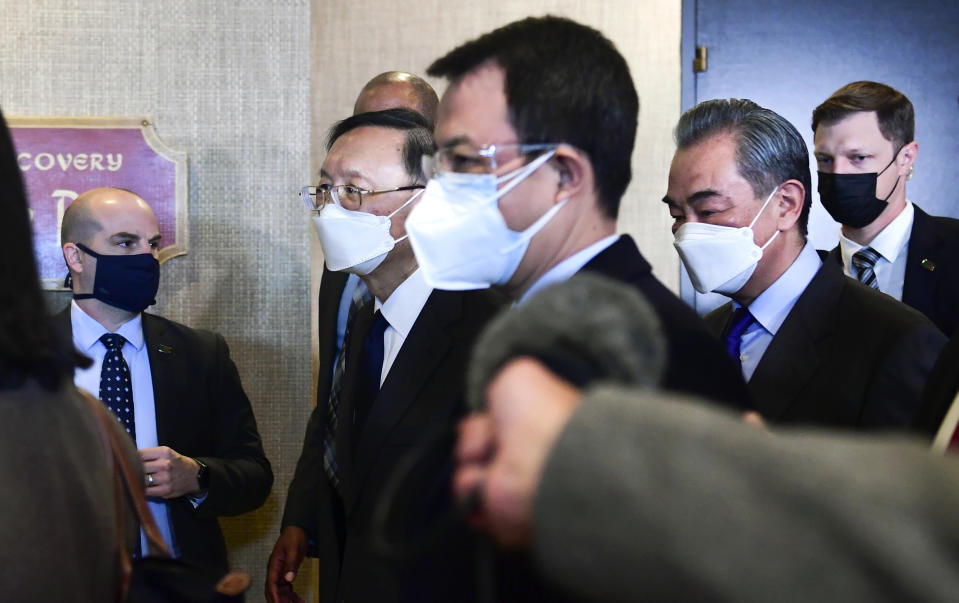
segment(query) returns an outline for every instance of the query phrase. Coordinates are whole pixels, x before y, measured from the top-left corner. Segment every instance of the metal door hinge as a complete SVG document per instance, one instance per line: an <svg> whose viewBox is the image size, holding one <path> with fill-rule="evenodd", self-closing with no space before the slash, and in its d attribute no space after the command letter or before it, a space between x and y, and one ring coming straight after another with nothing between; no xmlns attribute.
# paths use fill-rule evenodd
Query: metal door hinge
<svg viewBox="0 0 959 603"><path fill-rule="evenodd" d="M707 71L708 65L708 47L704 46L697 46L693 63L693 69L695 73L699 73Z"/></svg>

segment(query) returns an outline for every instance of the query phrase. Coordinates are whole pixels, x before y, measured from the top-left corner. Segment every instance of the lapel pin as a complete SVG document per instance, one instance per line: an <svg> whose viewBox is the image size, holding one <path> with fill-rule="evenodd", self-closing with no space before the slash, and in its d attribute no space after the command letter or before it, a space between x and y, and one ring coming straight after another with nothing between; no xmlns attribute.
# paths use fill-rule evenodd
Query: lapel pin
<svg viewBox="0 0 959 603"><path fill-rule="evenodd" d="M931 272L935 270L936 264L932 261L926 258L921 261L920 265L925 269Z"/></svg>
<svg viewBox="0 0 959 603"><path fill-rule="evenodd" d="M175 350L171 347L163 344L159 344L156 349L158 353L167 354L173 354Z"/></svg>

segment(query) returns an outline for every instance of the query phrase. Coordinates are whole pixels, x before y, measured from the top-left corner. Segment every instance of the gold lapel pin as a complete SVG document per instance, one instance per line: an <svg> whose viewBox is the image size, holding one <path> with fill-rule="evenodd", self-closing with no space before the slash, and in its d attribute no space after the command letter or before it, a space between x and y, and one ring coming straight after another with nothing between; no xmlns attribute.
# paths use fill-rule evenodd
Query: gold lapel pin
<svg viewBox="0 0 959 603"><path fill-rule="evenodd" d="M171 347L163 344L159 344L156 349L158 353L167 354L173 354L175 350Z"/></svg>
<svg viewBox="0 0 959 603"><path fill-rule="evenodd" d="M932 272L936 269L936 264L932 261L926 258L921 261L921 266L928 271Z"/></svg>

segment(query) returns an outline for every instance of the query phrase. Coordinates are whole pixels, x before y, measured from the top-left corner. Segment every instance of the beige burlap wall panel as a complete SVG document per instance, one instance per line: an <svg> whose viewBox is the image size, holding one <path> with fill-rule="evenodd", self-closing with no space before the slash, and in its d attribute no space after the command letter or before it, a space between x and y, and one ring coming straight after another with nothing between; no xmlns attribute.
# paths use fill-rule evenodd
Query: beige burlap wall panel
<svg viewBox="0 0 959 603"><path fill-rule="evenodd" d="M220 331L227 340L255 412L266 450L278 479L267 505L257 512L224 520L233 565L254 575L250 600L260 600L266 560L275 537L287 484L301 445L303 428L311 406L308 224L295 193L309 173L309 0L220 2L186 0L114 1L1 0L0 5L0 105L8 115L152 115L164 143L189 154L190 252L163 265L160 296L152 311L189 325Z"/></svg>

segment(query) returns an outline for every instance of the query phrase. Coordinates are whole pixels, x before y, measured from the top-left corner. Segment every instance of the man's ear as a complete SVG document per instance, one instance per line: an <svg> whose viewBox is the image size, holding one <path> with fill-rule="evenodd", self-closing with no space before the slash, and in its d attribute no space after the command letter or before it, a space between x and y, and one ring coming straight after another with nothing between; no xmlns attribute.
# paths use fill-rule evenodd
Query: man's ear
<svg viewBox="0 0 959 603"><path fill-rule="evenodd" d="M896 159L898 175L902 176L906 176L909 172L918 154L918 143L914 141L905 145L900 151Z"/></svg>
<svg viewBox="0 0 959 603"><path fill-rule="evenodd" d="M84 269L80 256L81 250L77 247L75 243L69 242L62 245L63 256L67 265L71 272L82 273Z"/></svg>
<svg viewBox="0 0 959 603"><path fill-rule="evenodd" d="M586 186L592 188L592 168L588 158L579 151L568 145L562 144L557 147L554 155L550 161L556 168L559 174L559 182L554 202L558 202L575 196L581 193Z"/></svg>
<svg viewBox="0 0 959 603"><path fill-rule="evenodd" d="M801 215L807 192L802 184L798 180L790 179L781 184L777 193L773 200L775 203L778 197L778 206L779 210L777 228L782 231L790 230L796 223Z"/></svg>

